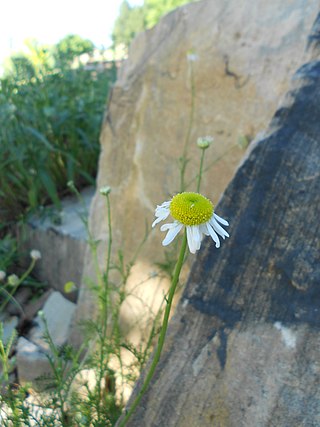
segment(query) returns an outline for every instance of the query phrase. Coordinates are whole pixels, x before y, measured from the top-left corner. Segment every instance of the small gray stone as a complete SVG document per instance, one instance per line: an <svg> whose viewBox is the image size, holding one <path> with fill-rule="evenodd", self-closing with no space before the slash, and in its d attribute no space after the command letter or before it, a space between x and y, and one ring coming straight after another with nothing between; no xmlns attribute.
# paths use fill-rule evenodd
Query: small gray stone
<svg viewBox="0 0 320 427"><path fill-rule="evenodd" d="M53 292L52 288L41 295L38 299L30 301L23 307L24 311L22 321L32 321L38 312L42 308L49 297L52 293Z"/></svg>
<svg viewBox="0 0 320 427"><path fill-rule="evenodd" d="M18 228L20 251L25 253L25 259L21 261L28 266L30 261L29 252L33 249L38 249L41 253L41 259L36 262L34 272L39 279L53 288L63 293L65 283L72 281L77 287L80 282L83 266L87 235L86 229L81 217L86 215L85 208L89 209L94 190L92 187L84 189L81 193L83 201L82 203L74 196L67 197L62 202L62 208L61 212L55 212L54 208L55 215L59 215L59 223L54 220L53 216L39 217L33 216L23 228ZM65 296L71 300L76 300L77 293L73 292Z"/></svg>
<svg viewBox="0 0 320 427"><path fill-rule="evenodd" d="M18 324L18 319L15 315L14 317L10 317L3 322L3 331L2 342L5 344L7 344L13 333L15 329Z"/></svg>
<svg viewBox="0 0 320 427"><path fill-rule="evenodd" d="M34 383L36 379L44 375L50 374L51 371L49 361L46 355L34 344L23 337L20 337L17 344L17 349L16 360L19 380L20 384L24 384L28 382L32 382Z"/></svg>
<svg viewBox="0 0 320 427"><path fill-rule="evenodd" d="M35 388L41 388L41 383L37 383L36 379L42 376L51 374L51 369L47 355L51 354L49 346L44 337L45 331L45 325L42 316L38 315L35 320L36 326L30 330L28 339L23 337L19 338L17 346L17 361L18 375L20 383L32 382ZM68 335L69 327L75 308L75 304L67 300L58 292L53 292L47 300L43 308L43 315L47 323L48 331L53 342L57 346L61 346L66 342Z"/></svg>
<svg viewBox="0 0 320 427"><path fill-rule="evenodd" d="M71 321L75 308L75 304L66 299L58 292L53 292L47 300L42 311L47 324L49 334L54 344L58 346L64 345L67 340ZM31 329L29 336L30 340L44 351L49 351L49 346L43 337L45 332L45 324L43 319L38 315L35 320L38 325Z"/></svg>

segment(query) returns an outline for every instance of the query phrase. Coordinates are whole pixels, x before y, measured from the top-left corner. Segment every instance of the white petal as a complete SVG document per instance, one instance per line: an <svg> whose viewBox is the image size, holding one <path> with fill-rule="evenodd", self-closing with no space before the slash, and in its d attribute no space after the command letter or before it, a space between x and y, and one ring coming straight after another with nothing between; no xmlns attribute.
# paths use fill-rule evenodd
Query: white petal
<svg viewBox="0 0 320 427"><path fill-rule="evenodd" d="M170 212L171 211L167 208L157 208L155 211L155 216L157 217L161 217L168 216Z"/></svg>
<svg viewBox="0 0 320 427"><path fill-rule="evenodd" d="M163 220L167 218L165 217L166 218L161 217L157 217L159 218L156 218L152 224L152 228L157 224Z"/></svg>
<svg viewBox="0 0 320 427"><path fill-rule="evenodd" d="M166 201L164 202L160 205L159 206L158 204L156 209L161 208L168 208L170 206L171 202L172 201Z"/></svg>
<svg viewBox="0 0 320 427"><path fill-rule="evenodd" d="M196 251L193 240L193 235L192 231L191 226L187 226L186 228L187 232L187 240L190 252L194 254Z"/></svg>
<svg viewBox="0 0 320 427"><path fill-rule="evenodd" d="M217 221L218 221L222 224L226 226L228 226L229 225L228 221L227 221L216 214L214 212L214 216Z"/></svg>
<svg viewBox="0 0 320 427"><path fill-rule="evenodd" d="M152 224L152 228L158 223L164 220L169 216L170 212L170 210L168 209L166 210L162 209L161 212L157 212L156 210L155 216L157 217L153 223Z"/></svg>
<svg viewBox="0 0 320 427"><path fill-rule="evenodd" d="M187 239L190 252L194 254L197 251L195 250L199 250L201 245L201 234L199 228L199 226L187 226Z"/></svg>
<svg viewBox="0 0 320 427"><path fill-rule="evenodd" d="M169 207L171 203L171 199L170 201L166 201L161 204L160 206L167 207Z"/></svg>
<svg viewBox="0 0 320 427"><path fill-rule="evenodd" d="M157 205L156 209L155 210L155 214L165 211L166 211L170 210L170 206L171 202L165 202L160 205Z"/></svg>
<svg viewBox="0 0 320 427"><path fill-rule="evenodd" d="M169 223L163 224L160 228L161 231L166 231L172 228L174 228L178 225L176 224L181 224L177 221L172 222L174 223Z"/></svg>
<svg viewBox="0 0 320 427"><path fill-rule="evenodd" d="M206 223L202 224L200 224L200 232L205 235L207 236L211 235L210 234L207 229Z"/></svg>
<svg viewBox="0 0 320 427"><path fill-rule="evenodd" d="M169 208L159 206L159 208L158 206L155 210L155 215L157 216L162 215L170 210L169 209Z"/></svg>
<svg viewBox="0 0 320 427"><path fill-rule="evenodd" d="M229 234L220 226L214 217L213 215L209 221L215 231L224 239L226 238L224 237L229 237Z"/></svg>
<svg viewBox="0 0 320 427"><path fill-rule="evenodd" d="M178 222L175 225L175 227L170 228L165 238L162 243L163 246L166 246L170 244L174 239L182 228L183 226L184 225Z"/></svg>
<svg viewBox="0 0 320 427"><path fill-rule="evenodd" d="M193 229L194 234L194 238L197 242L197 250L199 250L201 245L202 237L202 233L200 231L200 227L198 226L194 226Z"/></svg>
<svg viewBox="0 0 320 427"><path fill-rule="evenodd" d="M208 231L210 235L215 242L216 244L216 248L219 248L220 246L220 241L218 236L214 230L209 222L206 223Z"/></svg>

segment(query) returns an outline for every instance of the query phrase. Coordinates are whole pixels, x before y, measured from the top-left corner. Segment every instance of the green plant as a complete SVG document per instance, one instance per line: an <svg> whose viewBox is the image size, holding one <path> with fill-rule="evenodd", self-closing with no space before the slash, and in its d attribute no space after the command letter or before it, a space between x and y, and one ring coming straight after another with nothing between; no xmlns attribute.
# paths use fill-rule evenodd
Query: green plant
<svg viewBox="0 0 320 427"><path fill-rule="evenodd" d="M31 261L27 269L23 273L19 278L16 274L11 274L6 277L6 273L4 270L0 270L0 283L1 281L0 294L1 297L0 302L0 314L2 313L9 302L11 301L19 307L21 311L23 311L18 302L14 299L14 295L19 287L21 285L26 282L30 275L36 263L41 257L40 252L36 250L32 250L30 253Z"/></svg>
<svg viewBox="0 0 320 427"><path fill-rule="evenodd" d="M99 134L108 91L115 79L116 73L115 67L100 73L88 71L82 66L72 68L70 61L61 61L61 52L55 55L37 47L33 49L32 55L12 58L11 72L6 74L0 81L0 218L1 222L12 220L18 217L23 213L37 208L49 202L60 205L60 196L68 192L66 182L72 180L79 186L94 184L99 150ZM68 49L63 51L64 57L69 53ZM70 58L74 58L73 50Z"/></svg>
<svg viewBox="0 0 320 427"><path fill-rule="evenodd" d="M6 272L17 260L17 242L15 238L10 233L6 233L1 239L0 237L0 270Z"/></svg>
<svg viewBox="0 0 320 427"><path fill-rule="evenodd" d="M0 379L0 385L9 381L9 375L14 368L14 360L10 359L10 352L11 354L13 344L16 338L16 331L14 331L6 342L4 340L3 322L0 322L0 360L1 364Z"/></svg>
<svg viewBox="0 0 320 427"><path fill-rule="evenodd" d="M122 335L120 324L121 307L130 294L126 288L126 283L141 247L147 238L147 233L129 264L124 264L124 257L121 250L114 256L112 248L112 231L109 188L103 188L100 193L105 197L108 215L108 243L106 263L102 269L99 265L97 251L99 242L94 239L88 227L88 221L86 213L81 216L88 233L88 241L95 266L96 280L90 282L90 287L97 300L98 312L97 318L82 322L83 343L80 349L76 350L69 345L58 346L52 341L43 312L38 312L45 329L44 337L49 347L48 358L50 366L50 373L38 378L37 383L43 391L30 403L25 395L25 388L20 386L14 389L10 383L5 383L5 391L0 398L0 407L7 415L2 424L7 427L18 427L36 425L45 427L54 426L71 427L75 426L88 427L97 427L114 426L125 405L124 386L129 384L133 386L150 355L155 337L158 333L163 308L161 304L158 312L153 315L149 332L137 347ZM2 342L0 336L0 359L4 366L13 365L5 346L1 347ZM67 186L81 198L80 194L72 181ZM93 379L93 385L86 376L88 371ZM129 361L124 362L124 354L130 355ZM9 372L9 368L3 371Z"/></svg>

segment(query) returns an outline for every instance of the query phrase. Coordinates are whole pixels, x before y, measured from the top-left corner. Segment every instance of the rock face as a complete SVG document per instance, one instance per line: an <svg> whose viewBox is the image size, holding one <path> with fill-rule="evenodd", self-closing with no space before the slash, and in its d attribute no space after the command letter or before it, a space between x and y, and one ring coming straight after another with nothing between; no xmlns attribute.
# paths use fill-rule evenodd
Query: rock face
<svg viewBox="0 0 320 427"><path fill-rule="evenodd" d="M102 150L98 178L98 188L108 184L112 189L113 242L115 250L123 248L128 262L144 237L145 221L151 225L155 206L167 199L180 190L178 159L185 152L190 161L187 166L186 182L190 183L188 190L195 190L193 178L197 175L200 155L195 143L198 136L213 135L216 144L207 151L206 167L211 166L204 178L202 192L216 203L233 174L243 154L237 143L239 138L253 138L268 125L281 97L287 91L291 75L304 61L305 41L317 13L318 3L314 0L278 1L216 0L205 0L186 5L163 18L155 28L139 35L132 45L128 60L124 65L111 95L101 135ZM90 224L94 236L105 243L107 236L106 207L102 196L97 192L91 207ZM157 230L149 239L137 260L138 268L143 269L147 276L153 262L162 260L161 235ZM92 316L96 308L83 285L75 321ZM83 277L93 277L93 268L88 251ZM105 258L105 244L100 246L101 263Z"/></svg>
<svg viewBox="0 0 320 427"><path fill-rule="evenodd" d="M165 350L152 383L128 426L221 427L315 427L320 425L320 362L319 357L320 335L320 237L319 218L320 196L320 43L320 15L309 38L311 61L302 66L295 74L290 92L276 113L265 138L257 142L229 185L219 204L219 213L230 221L230 237L218 251L209 239L205 241L193 266L187 285L171 323Z"/></svg>

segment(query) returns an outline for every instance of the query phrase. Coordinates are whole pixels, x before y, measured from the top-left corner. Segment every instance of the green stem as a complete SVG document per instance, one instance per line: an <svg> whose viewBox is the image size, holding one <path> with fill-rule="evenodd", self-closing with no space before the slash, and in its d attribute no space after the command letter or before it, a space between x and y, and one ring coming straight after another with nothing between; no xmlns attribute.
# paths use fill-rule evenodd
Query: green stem
<svg viewBox="0 0 320 427"><path fill-rule="evenodd" d="M165 339L172 303L176 288L179 281L180 272L182 268L187 244L187 240L186 231L185 231L179 256L176 266L169 293L162 326L159 337L158 341L158 345L153 359L151 365L144 382L142 387L127 413L122 421L119 425L119 427L124 427L135 410L148 387L154 374L156 368L160 358Z"/></svg>
<svg viewBox="0 0 320 427"><path fill-rule="evenodd" d="M107 205L108 227L108 234L109 232L108 238L107 259L105 276L104 289L104 314L103 312L104 318L104 334L106 334L107 325L108 317L108 303L109 281L109 274L111 262L112 235L111 214L111 209L110 204L109 195L106 196L107 201Z"/></svg>
<svg viewBox="0 0 320 427"><path fill-rule="evenodd" d="M201 182L203 170L203 166L205 153L205 149L202 149L201 152L201 156L199 172L197 180L197 190L196 190L199 194Z"/></svg>
<svg viewBox="0 0 320 427"><path fill-rule="evenodd" d="M0 340L0 357L2 364L3 376L5 381L8 381L9 377L8 368L8 358L4 348L2 340Z"/></svg>
<svg viewBox="0 0 320 427"><path fill-rule="evenodd" d="M35 265L36 262L33 258L32 260L29 267L25 272L20 278L17 283L13 286L11 291L9 292L8 293L7 297L4 301L0 307L0 313L3 311L7 304L13 297L13 296L18 288L29 275L33 269Z"/></svg>
<svg viewBox="0 0 320 427"><path fill-rule="evenodd" d="M100 356L99 375L97 387L98 391L98 396L101 396L101 385L103 377L105 373L108 362L108 352L106 352L107 330L108 322L109 294L109 276L111 261L112 237L111 212L110 202L109 198L109 194L106 195L107 206L108 228L108 242L107 255L106 268L105 272L103 285L102 312L102 329L100 339ZM100 400L97 406L97 410L98 420L100 420L101 410ZM105 357L107 357L107 361L105 363Z"/></svg>
<svg viewBox="0 0 320 427"><path fill-rule="evenodd" d="M181 192L185 191L186 187L185 180L185 173L188 161L187 155L188 153L188 148L190 140L193 123L194 118L195 104L195 89L194 78L193 65L190 61L190 72L191 94L191 106L189 119L187 133L183 153L181 160L180 173L180 190Z"/></svg>

